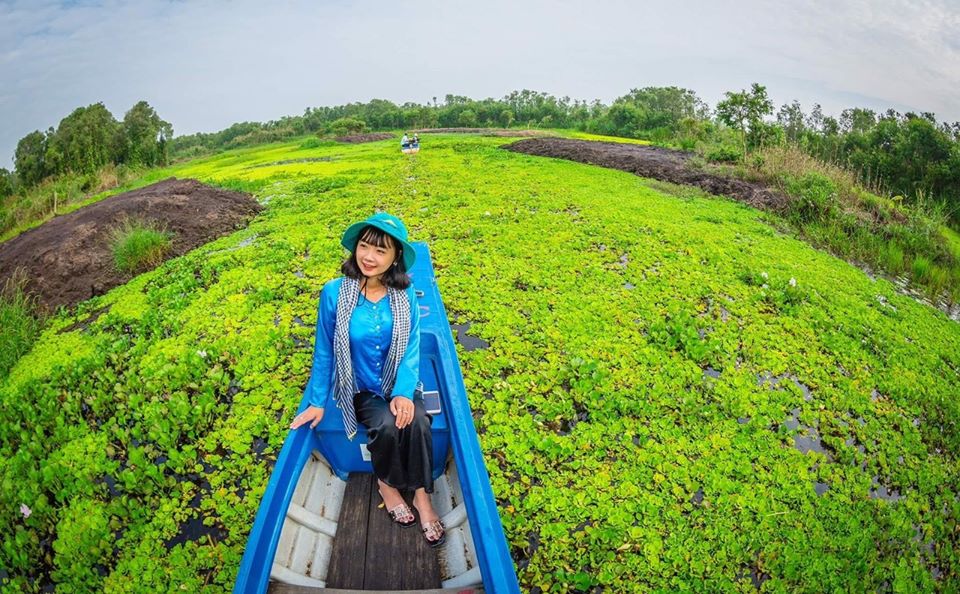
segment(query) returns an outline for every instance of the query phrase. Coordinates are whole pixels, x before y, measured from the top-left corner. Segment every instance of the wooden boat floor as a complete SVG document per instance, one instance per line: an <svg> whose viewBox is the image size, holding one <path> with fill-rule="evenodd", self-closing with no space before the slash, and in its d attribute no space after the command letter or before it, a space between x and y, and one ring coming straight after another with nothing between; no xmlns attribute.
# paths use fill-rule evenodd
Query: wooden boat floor
<svg viewBox="0 0 960 594"><path fill-rule="evenodd" d="M279 583L269 589L270 594L365 594L369 592L368 590L354 590L322 588L313 588ZM417 591L417 594L484 594L485 591L483 587L476 587L472 588L450 588L423 590ZM380 594L409 594L411 591L376 591Z"/></svg>
<svg viewBox="0 0 960 594"><path fill-rule="evenodd" d="M419 524L404 528L393 522L383 507L376 480L372 474L352 473L349 478L345 490L327 574L326 589L393 591L413 590L418 591L442 589L440 571L436 551L427 544ZM270 593L291 592L271 585ZM406 493L405 498L416 514L412 504L412 493Z"/></svg>

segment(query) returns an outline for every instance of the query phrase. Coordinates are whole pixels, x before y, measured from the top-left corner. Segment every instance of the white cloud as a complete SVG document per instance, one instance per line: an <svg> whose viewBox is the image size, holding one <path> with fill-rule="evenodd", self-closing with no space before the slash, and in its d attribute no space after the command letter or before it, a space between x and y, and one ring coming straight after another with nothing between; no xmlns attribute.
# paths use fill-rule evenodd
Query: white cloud
<svg viewBox="0 0 960 594"><path fill-rule="evenodd" d="M218 1L61 2L13 0L0 4L0 165L8 164L17 140L32 130L51 127L77 107L102 100L118 118L139 99L148 100L179 134L221 129L236 121L273 119L302 112L305 107L381 98L422 102L450 93L476 97L499 97L514 89L529 88L580 99L609 101L632 88L651 85L676 85L691 88L712 104L727 90L745 88L753 81L764 83L778 104L797 98L807 106L817 101L833 112L852 105L936 112L941 119L960 120L960 100L954 90L960 83L960 18L946 0L845 0L798 3L755 0L727 3L688 0L650 5L625 1L505 2L468 3L409 0L405 2Z"/></svg>

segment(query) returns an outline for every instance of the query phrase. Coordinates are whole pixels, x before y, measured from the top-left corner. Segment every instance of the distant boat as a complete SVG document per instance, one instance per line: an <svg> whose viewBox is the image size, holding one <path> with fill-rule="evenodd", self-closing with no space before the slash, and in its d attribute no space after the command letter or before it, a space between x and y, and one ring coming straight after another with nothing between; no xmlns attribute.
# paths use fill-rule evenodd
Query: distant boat
<svg viewBox="0 0 960 594"><path fill-rule="evenodd" d="M401 143L401 151L405 154L416 154L419 150L419 142Z"/></svg>
<svg viewBox="0 0 960 594"><path fill-rule="evenodd" d="M416 262L411 273L421 312L421 374L426 402L433 393L438 393L441 411L432 417L435 486L432 501L446 528L446 543L430 550L418 528L403 529L391 522L379 504L362 426L353 442L346 439L339 409L330 406L315 431L304 427L290 432L279 454L250 533L233 593L301 593L327 591L403 591L511 594L519 593L519 587L477 438L450 327L436 283L427 244L415 242ZM435 575L435 583L426 586L396 572L415 563L425 564ZM354 526L357 516L369 523L369 536ZM417 578L426 571L416 566L409 571ZM386 569L393 560L401 569ZM305 399L299 409L308 407Z"/></svg>

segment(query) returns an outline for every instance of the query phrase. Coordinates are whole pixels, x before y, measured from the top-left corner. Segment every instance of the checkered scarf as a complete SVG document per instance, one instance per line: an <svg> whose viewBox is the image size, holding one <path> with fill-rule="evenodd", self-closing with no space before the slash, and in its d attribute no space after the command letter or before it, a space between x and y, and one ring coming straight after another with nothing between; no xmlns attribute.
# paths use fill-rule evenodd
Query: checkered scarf
<svg viewBox="0 0 960 594"><path fill-rule="evenodd" d="M334 395L337 407L341 409L347 438L352 440L357 431L357 420L352 398L358 391L355 372L352 363L349 332L350 319L357 303L360 292L360 280L345 276L339 290L337 305L337 314L333 342L335 362L334 369ZM393 318L393 325L391 341L381 378L381 390L384 397L389 398L395 383L399 366L408 345L411 327L409 299L405 291L387 287L387 295Z"/></svg>

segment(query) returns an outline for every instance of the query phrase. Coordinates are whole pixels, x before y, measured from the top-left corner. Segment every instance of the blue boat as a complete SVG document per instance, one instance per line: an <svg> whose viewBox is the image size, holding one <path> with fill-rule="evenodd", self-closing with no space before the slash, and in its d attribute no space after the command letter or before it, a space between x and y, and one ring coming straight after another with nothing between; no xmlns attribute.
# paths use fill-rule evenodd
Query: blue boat
<svg viewBox="0 0 960 594"><path fill-rule="evenodd" d="M419 302L421 321L421 381L424 386L425 403L438 394L440 410L433 415L434 466L435 488L432 498L434 507L445 523L447 536L445 543L436 550L440 581L439 588L419 591L452 592L519 593L519 587L476 434L451 331L435 279L427 244L416 242L416 264L410 272ZM337 537L348 477L354 473L372 473L363 427L353 441L346 440L339 409L330 406L315 431L305 426L290 432L280 452L254 522L235 583L233 593L309 592L314 588L328 588L327 573ZM390 584L378 590L403 591L403 584ZM304 398L299 411L308 407ZM397 525L387 527L400 531Z"/></svg>

